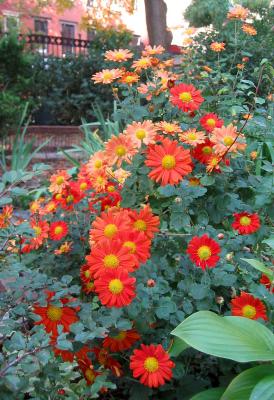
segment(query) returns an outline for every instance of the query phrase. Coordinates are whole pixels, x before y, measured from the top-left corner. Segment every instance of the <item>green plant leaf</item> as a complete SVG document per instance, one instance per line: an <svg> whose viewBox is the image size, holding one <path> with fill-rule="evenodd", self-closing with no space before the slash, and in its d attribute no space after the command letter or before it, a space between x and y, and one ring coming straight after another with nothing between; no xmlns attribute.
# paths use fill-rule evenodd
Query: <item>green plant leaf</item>
<svg viewBox="0 0 274 400"><path fill-rule="evenodd" d="M252 391L250 398L250 400L262 400L260 399L266 400L270 400L274 398L274 374L271 375L266 377L259 381Z"/></svg>
<svg viewBox="0 0 274 400"><path fill-rule="evenodd" d="M273 249L274 249L274 236L271 236L271 237L262 241L262 243L265 243Z"/></svg>
<svg viewBox="0 0 274 400"><path fill-rule="evenodd" d="M274 278L274 272L270 269L266 267L265 266L263 263L257 260L253 259L246 259L242 258L241 260L245 261L246 262L256 269L268 276L271 282Z"/></svg>
<svg viewBox="0 0 274 400"><path fill-rule="evenodd" d="M240 362L261 361L274 360L274 336L270 330L258 322L242 317L221 317L210 311L200 311L193 314L184 321L170 333L185 341L189 345L202 352L219 357L231 359Z"/></svg>
<svg viewBox="0 0 274 400"><path fill-rule="evenodd" d="M256 367L248 369L241 373L235 378L234 378L225 391L220 400L251 400L251 394L255 386L263 379L270 376L274 373L274 365L261 365ZM261 397L260 400L266 400L266 397Z"/></svg>
<svg viewBox="0 0 274 400"><path fill-rule="evenodd" d="M172 343L171 347L169 348L168 352L171 357L176 357L182 352L190 346L187 343L180 339L176 337L175 338Z"/></svg>
<svg viewBox="0 0 274 400"><path fill-rule="evenodd" d="M206 390L197 394L193 397L192 396L190 400L220 400L223 393L224 393L225 389L225 388L220 387L222 388L214 388Z"/></svg>

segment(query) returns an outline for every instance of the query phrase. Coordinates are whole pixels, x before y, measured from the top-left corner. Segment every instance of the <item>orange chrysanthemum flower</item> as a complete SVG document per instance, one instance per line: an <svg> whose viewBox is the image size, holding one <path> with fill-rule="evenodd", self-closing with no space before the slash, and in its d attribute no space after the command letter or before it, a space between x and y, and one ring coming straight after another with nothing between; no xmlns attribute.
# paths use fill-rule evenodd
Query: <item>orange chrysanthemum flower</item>
<svg viewBox="0 0 274 400"><path fill-rule="evenodd" d="M119 168L124 160L127 163L131 163L132 158L137 152L137 147L130 137L124 134L121 134L117 136L112 136L106 144L106 157L110 166L116 164Z"/></svg>
<svg viewBox="0 0 274 400"><path fill-rule="evenodd" d="M121 184L123 184L127 178L131 175L131 173L122 168L118 168L120 169L116 169L113 174L114 175L114 179L118 181Z"/></svg>
<svg viewBox="0 0 274 400"><path fill-rule="evenodd" d="M254 213L252 214L245 212L240 212L242 213L237 213L233 214L234 218L234 222L232 224L233 229L237 230L240 235L246 235L251 234L257 231L260 227L260 220L258 214Z"/></svg>
<svg viewBox="0 0 274 400"><path fill-rule="evenodd" d="M139 59L134 61L132 65L132 69L133 68L138 72L144 69L147 69L151 67L152 65L152 59L149 57L142 57Z"/></svg>
<svg viewBox="0 0 274 400"><path fill-rule="evenodd" d="M249 13L249 9L245 8L240 5L238 5L236 6L230 10L228 14L227 13L227 18L230 19L236 19L245 20L247 17Z"/></svg>
<svg viewBox="0 0 274 400"><path fill-rule="evenodd" d="M162 54L165 50L165 48L160 45L156 46L155 44L153 47L149 45L146 45L145 48L146 49L142 51L142 55L145 56L152 56Z"/></svg>
<svg viewBox="0 0 274 400"><path fill-rule="evenodd" d="M200 119L200 125L208 132L212 132L215 128L219 128L223 126L223 120L218 118L220 117L213 113L209 113L205 115Z"/></svg>
<svg viewBox="0 0 274 400"><path fill-rule="evenodd" d="M192 112L200 108L199 107L204 100L205 99L201 96L201 92L194 87L194 86L190 84L185 84L183 83L176 86L175 86L170 90L171 96L170 100L172 104L176 106L180 109L185 112L189 112L190 111Z"/></svg>
<svg viewBox="0 0 274 400"><path fill-rule="evenodd" d="M272 288L272 293L274 293L274 286L272 281L271 283L271 281L267 275L263 274L262 275L260 279L260 283L264 285L268 290L271 290L271 286Z"/></svg>
<svg viewBox="0 0 274 400"><path fill-rule="evenodd" d="M133 210L129 212L129 216L131 221L132 228L137 231L139 232L143 232L149 239L152 239L155 233L159 231L160 220L159 217L153 214L151 209L149 205L147 205L142 209L141 209L139 213L137 211Z"/></svg>
<svg viewBox="0 0 274 400"><path fill-rule="evenodd" d="M55 174L50 177L50 183L49 190L50 192L55 194L57 193L61 193L66 187L71 176L64 170L60 170Z"/></svg>
<svg viewBox="0 0 274 400"><path fill-rule="evenodd" d="M148 120L147 120L143 122L133 122L132 124L128 125L125 131L124 130L124 134L128 135L134 144L139 148L141 147L142 143L146 144L147 145L151 143L155 143L154 139L157 132L157 130L155 126L152 121Z"/></svg>
<svg viewBox="0 0 274 400"><path fill-rule="evenodd" d="M105 152L103 151L97 151L90 157L86 165L86 170L87 174L93 173L97 171L100 171L106 167L106 159Z"/></svg>
<svg viewBox="0 0 274 400"><path fill-rule="evenodd" d="M125 72L120 80L120 82L126 84L130 86L134 83L136 83L138 82L140 78L139 75L133 72L126 71L128 72Z"/></svg>
<svg viewBox="0 0 274 400"><path fill-rule="evenodd" d="M133 57L133 53L129 51L131 50L125 49L120 49L116 50L109 50L105 52L105 60L110 61L118 62L120 63L128 60L132 58Z"/></svg>
<svg viewBox="0 0 274 400"><path fill-rule="evenodd" d="M75 308L69 307L66 305L72 300L65 298L59 300L62 304L61 306L57 306L54 304L52 304L52 299L56 293L54 292L47 291L47 306L41 308L38 304L34 305L33 313L37 314L41 317L40 321L35 322L36 325L44 325L46 332L51 334L54 337L58 336L58 325L63 325L63 332L70 332L70 325L78 321L78 319Z"/></svg>
<svg viewBox="0 0 274 400"><path fill-rule="evenodd" d="M263 302L257 298L256 298L250 294L243 292L241 292L240 296L235 297L231 302L231 312L233 316L240 316L255 320L260 318L266 320L268 319L266 313L266 308Z"/></svg>
<svg viewBox="0 0 274 400"><path fill-rule="evenodd" d="M216 52L220 52L225 50L225 43L221 42L214 42L212 43L211 43L210 47L212 51Z"/></svg>
<svg viewBox="0 0 274 400"><path fill-rule="evenodd" d="M95 84L101 83L105 84L109 84L113 82L114 80L119 78L121 77L123 72L119 69L118 68L114 69L104 69L101 71L94 74L91 79L93 80Z"/></svg>
<svg viewBox="0 0 274 400"><path fill-rule="evenodd" d="M66 222L62 221L56 221L50 224L49 232L49 235L50 239L55 240L60 240L66 236L68 232L68 226Z"/></svg>
<svg viewBox="0 0 274 400"><path fill-rule="evenodd" d="M67 241L65 242L61 245L59 249L54 250L54 254L57 255L66 254L70 252L72 247L72 242L67 242Z"/></svg>
<svg viewBox="0 0 274 400"><path fill-rule="evenodd" d="M230 124L226 127L224 126L220 128L215 128L212 133L210 139L214 144L213 148L216 153L221 156L227 152L233 152L242 151L246 148L246 144L244 142L244 135L237 133L237 128Z"/></svg>
<svg viewBox="0 0 274 400"><path fill-rule="evenodd" d="M151 240L147 238L147 237L143 232L139 232L133 231L135 232L124 232L120 234L117 236L117 240L120 241L123 246L129 249L130 252L133 256L135 260L135 267L138 267L140 263L145 263L150 256L150 252Z"/></svg>
<svg viewBox="0 0 274 400"><path fill-rule="evenodd" d="M249 35L252 36L253 36L257 35L257 31L254 26L253 26L249 24L244 24L242 27L243 32L244 32Z"/></svg>
<svg viewBox="0 0 274 400"><path fill-rule="evenodd" d="M94 383L97 376L101 374L100 373L94 370L94 367L88 357L84 357L86 358L80 359L78 361L78 365L86 381L88 386L92 385Z"/></svg>
<svg viewBox="0 0 274 400"><path fill-rule="evenodd" d="M176 133L181 133L182 131L178 123L172 123L164 121L162 121L154 125L158 128L157 129L166 134L173 135Z"/></svg>
<svg viewBox="0 0 274 400"><path fill-rule="evenodd" d="M107 307L123 307L129 305L132 301L136 295L135 290L135 283L136 279L128 275L128 272L121 270L113 270L101 275L94 283L95 290L102 304Z"/></svg>
<svg viewBox="0 0 274 400"><path fill-rule="evenodd" d="M109 182L108 176L106 170L104 169L100 169L102 170L97 170L90 174L89 177L91 185L91 186L97 193L104 192Z"/></svg>
<svg viewBox="0 0 274 400"><path fill-rule="evenodd" d="M192 156L201 163L203 164L207 164L207 163L211 157L214 152L213 147L213 143L208 139L206 139L205 142L195 147L192 151Z"/></svg>
<svg viewBox="0 0 274 400"><path fill-rule="evenodd" d="M169 354L165 351L161 345L147 345L141 344L141 349L135 349L132 356L130 358L130 368L133 372L133 378L139 378L142 384L151 388L156 387L154 388L164 385L166 381L171 380L172 376L172 369L175 365L170 359Z"/></svg>
<svg viewBox="0 0 274 400"><path fill-rule="evenodd" d="M199 178L195 177L191 177L188 179L189 185L190 186L197 186L201 185L200 180Z"/></svg>
<svg viewBox="0 0 274 400"><path fill-rule="evenodd" d="M122 331L119 332L115 335L106 337L103 342L103 346L110 349L111 352L120 352L126 350L127 350L132 347L133 344L140 339L140 335L138 333L135 329L130 329L132 330Z"/></svg>
<svg viewBox="0 0 274 400"><path fill-rule="evenodd" d="M31 240L31 244L34 249L36 249L40 246L41 246L45 238L46 239L48 236L49 226L47 222L42 220L36 221L38 220L32 219L31 218L30 225L34 232L34 236Z"/></svg>
<svg viewBox="0 0 274 400"><path fill-rule="evenodd" d="M56 211L57 207L57 202L53 200L50 200L49 202L45 204L43 208L40 210L40 214L43 215L52 214Z"/></svg>
<svg viewBox="0 0 274 400"><path fill-rule="evenodd" d="M153 170L149 173L149 177L157 182L161 182L161 185L176 184L182 180L185 175L189 174L192 170L191 162L192 163L189 150L185 150L182 146L179 146L177 141L172 141L165 137L160 145L156 145L148 146L147 157L144 164Z"/></svg>
<svg viewBox="0 0 274 400"><path fill-rule="evenodd" d="M125 270L129 272L134 271L136 262L135 257L131 253L129 248L124 246L121 242L116 241L102 240L96 246L92 248L90 255L86 256L87 263L90 267L89 271L91 272L95 279L99 277L106 272L110 270Z"/></svg>
<svg viewBox="0 0 274 400"><path fill-rule="evenodd" d="M98 362L106 369L110 369L115 376L117 377L121 377L122 373L123 373L121 364L115 359L109 355L109 353L108 349L104 348L95 347L91 350L95 355Z"/></svg>
<svg viewBox="0 0 274 400"><path fill-rule="evenodd" d="M180 134L179 135L180 140L183 142L192 146L195 146L204 142L206 138L205 134L201 131L198 131L194 128L192 128L187 131Z"/></svg>
<svg viewBox="0 0 274 400"><path fill-rule="evenodd" d="M206 164L206 171L209 173L213 172L211 171L216 171L220 172L220 168L219 164L221 163L222 159L222 157L215 154L214 154L212 155L211 155Z"/></svg>
<svg viewBox="0 0 274 400"><path fill-rule="evenodd" d="M128 212L124 210L114 213L113 211L104 212L93 221L90 231L90 239L96 242L98 242L104 239L113 240L111 239L116 239L119 233L126 232L130 230L130 223L131 223Z"/></svg>
<svg viewBox="0 0 274 400"><path fill-rule="evenodd" d="M0 227L1 229L6 228L10 225L10 221L12 217L13 211L13 206L9 205L5 206L4 206L1 214L0 215Z"/></svg>
<svg viewBox="0 0 274 400"><path fill-rule="evenodd" d="M218 262L220 258L219 255L221 251L219 244L209 237L209 236L205 234L200 237L194 236L189 243L187 249L187 253L190 257L191 261L204 270L207 268L211 268L215 267Z"/></svg>
<svg viewBox="0 0 274 400"><path fill-rule="evenodd" d="M197 28L193 27L189 27L184 31L184 35L185 34L190 36L195 34L197 30Z"/></svg>

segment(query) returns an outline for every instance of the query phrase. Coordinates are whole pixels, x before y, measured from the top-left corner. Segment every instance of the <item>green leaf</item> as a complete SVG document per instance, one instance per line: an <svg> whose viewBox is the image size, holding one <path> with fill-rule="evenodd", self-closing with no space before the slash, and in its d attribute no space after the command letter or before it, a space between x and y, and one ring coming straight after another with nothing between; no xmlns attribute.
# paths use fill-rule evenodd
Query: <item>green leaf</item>
<svg viewBox="0 0 274 400"><path fill-rule="evenodd" d="M215 183L215 179L214 177L209 175L204 175L206 176L202 177L200 181L202 185L207 186L213 185Z"/></svg>
<svg viewBox="0 0 274 400"><path fill-rule="evenodd" d="M169 319L170 314L176 312L176 304L172 301L171 301L169 297L162 297L159 302L159 306L157 307L155 312L158 318L163 319Z"/></svg>
<svg viewBox="0 0 274 400"><path fill-rule="evenodd" d="M202 352L219 357L231 359L239 362L262 361L269 361L274 360L274 336L271 331L257 321L252 320L242 317L221 317L210 311L200 311L193 314L185 320L170 333L183 340L189 345Z"/></svg>
<svg viewBox="0 0 274 400"><path fill-rule="evenodd" d="M220 400L251 400L251 394L256 384L266 377L273 375L274 371L274 365L262 365L252 368L248 369L241 373L235 378L234 378L225 391ZM261 397L260 400L267 400L263 397Z"/></svg>
<svg viewBox="0 0 274 400"><path fill-rule="evenodd" d="M246 262L256 269L268 276L271 282L274 278L274 272L270 269L266 267L265 266L263 263L257 260L253 259L246 259L242 258L240 259Z"/></svg>
<svg viewBox="0 0 274 400"><path fill-rule="evenodd" d="M271 236L271 237L262 241L262 243L266 243L267 245L273 249L274 249L274 236Z"/></svg>
<svg viewBox="0 0 274 400"><path fill-rule="evenodd" d="M172 357L176 357L182 352L189 347L187 343L180 339L176 337L175 337L169 350L168 351L169 355Z"/></svg>
<svg viewBox="0 0 274 400"><path fill-rule="evenodd" d="M274 374L271 375L260 380L254 388L251 394L250 399L251 400L262 400L260 399L267 400L272 400L274 397Z"/></svg>
<svg viewBox="0 0 274 400"><path fill-rule="evenodd" d="M214 388L203 391L197 394L189 400L220 400L221 397L225 390L225 388Z"/></svg>
<svg viewBox="0 0 274 400"><path fill-rule="evenodd" d="M0 206L7 204L10 204L12 202L12 198L8 197L2 197L0 200Z"/></svg>

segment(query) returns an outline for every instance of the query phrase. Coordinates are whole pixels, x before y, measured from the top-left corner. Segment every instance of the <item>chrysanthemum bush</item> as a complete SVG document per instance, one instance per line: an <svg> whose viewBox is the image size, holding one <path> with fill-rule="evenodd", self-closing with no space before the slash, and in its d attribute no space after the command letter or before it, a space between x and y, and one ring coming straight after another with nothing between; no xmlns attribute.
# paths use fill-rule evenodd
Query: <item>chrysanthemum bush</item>
<svg viewBox="0 0 274 400"><path fill-rule="evenodd" d="M264 64L258 82L250 82L248 97L234 92L233 107L223 107L222 93L227 93L231 87L223 81L217 58L212 74L219 82L219 92L216 97L211 94L212 79L207 74L198 80L166 55L163 48L147 46L141 56L134 61L132 53L125 49L105 53L111 67L91 77L97 84L112 85L117 111L112 117L119 122L120 132L104 143L98 139L98 150L78 168L54 171L49 180L48 192L30 203L29 220L21 221L10 204L15 193L11 175L3 176L3 208L0 216L3 289L1 333L2 348L1 389L7 399L34 398L38 399L59 398L176 399L189 398L201 389L225 383L245 367L231 361L222 361L189 349L175 359L169 353L173 340L169 333L181 322L196 311L209 310L221 315L232 315L252 319L271 328L273 303L273 285L268 274L262 274L242 259L261 259L272 270L270 241L264 242L271 234L273 182L272 169L273 155L268 140L269 108L258 108L258 99ZM249 135L258 125L263 136L256 140Z"/></svg>

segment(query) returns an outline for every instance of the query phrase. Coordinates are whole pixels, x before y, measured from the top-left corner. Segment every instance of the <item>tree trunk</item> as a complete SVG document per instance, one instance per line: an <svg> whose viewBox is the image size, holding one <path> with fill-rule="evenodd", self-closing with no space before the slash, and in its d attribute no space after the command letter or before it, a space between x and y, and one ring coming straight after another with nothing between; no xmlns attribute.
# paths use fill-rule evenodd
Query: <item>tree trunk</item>
<svg viewBox="0 0 274 400"><path fill-rule="evenodd" d="M167 24L166 20L167 8L166 3L162 0L144 0L145 4L147 29L150 45L161 45L168 48L172 40L172 36L171 32L167 31Z"/></svg>

